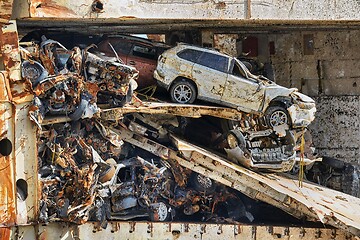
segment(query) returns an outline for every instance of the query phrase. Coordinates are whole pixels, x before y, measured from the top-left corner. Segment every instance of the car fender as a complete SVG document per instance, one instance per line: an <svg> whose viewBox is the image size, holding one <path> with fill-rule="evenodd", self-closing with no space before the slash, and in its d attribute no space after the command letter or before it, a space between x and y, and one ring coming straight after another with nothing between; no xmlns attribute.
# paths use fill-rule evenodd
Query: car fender
<svg viewBox="0 0 360 240"><path fill-rule="evenodd" d="M274 86L267 86L265 92L264 101L261 110L264 114L265 111L273 102L278 100L278 101L284 103L282 104L288 105L290 100L291 103L291 94L298 90L295 88L287 88L274 84ZM286 106L289 107L291 106Z"/></svg>

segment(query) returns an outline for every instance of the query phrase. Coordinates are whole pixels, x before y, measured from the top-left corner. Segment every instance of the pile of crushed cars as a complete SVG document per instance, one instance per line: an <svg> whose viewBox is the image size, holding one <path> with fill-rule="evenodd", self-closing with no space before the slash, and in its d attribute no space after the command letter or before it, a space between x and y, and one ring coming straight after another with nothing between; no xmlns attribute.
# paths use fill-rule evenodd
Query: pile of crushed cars
<svg viewBox="0 0 360 240"><path fill-rule="evenodd" d="M196 119L171 115L159 115L131 113L112 121L102 119L99 113L104 108L117 108L129 105L139 106L143 103L135 96L136 80L139 72L134 68L123 64L117 59L111 59L90 52L89 48L68 50L58 42L44 38L41 43L22 44L22 76L28 81L35 98L29 112L30 119L38 126L38 156L40 183L42 195L40 202L40 220L46 222L59 220L73 222L80 224L90 220L99 222L104 228L108 220L146 219L154 221L189 220L228 222L242 221L252 222L254 218L253 206L244 195L179 165L175 160L160 158L123 140L118 133L123 129L135 132L175 150L176 148L169 137L169 133L173 134L225 156L232 161L246 165L246 161L265 161L272 165L281 165L280 171L288 171L293 167L296 153L295 146L300 136L298 131L281 128L276 130L259 128L260 119L246 114L239 127L247 138L242 140L236 132L228 129L228 121L214 117L204 117ZM238 159L236 150L239 145L247 145L245 155L249 159ZM45 118L58 118L66 116L66 121L48 124L44 124ZM281 163L276 159L291 159Z"/></svg>

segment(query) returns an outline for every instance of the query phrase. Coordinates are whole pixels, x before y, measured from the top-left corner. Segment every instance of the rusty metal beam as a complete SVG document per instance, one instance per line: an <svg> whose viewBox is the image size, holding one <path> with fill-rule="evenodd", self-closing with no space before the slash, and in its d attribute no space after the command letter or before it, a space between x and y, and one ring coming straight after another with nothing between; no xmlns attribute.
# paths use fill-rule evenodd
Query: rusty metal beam
<svg viewBox="0 0 360 240"><path fill-rule="evenodd" d="M134 113L157 114L165 114L188 117L193 118L199 118L202 116L210 116L227 119L234 120L241 120L243 113L235 109L224 107L219 107L196 105L189 105L170 103L143 102L142 102L141 106L126 105L126 106L117 108L103 109L97 114L98 118L105 120L118 120L123 118L124 114ZM48 125L58 123L68 122L72 120L69 117L63 116L61 117L47 117L42 121L42 125Z"/></svg>
<svg viewBox="0 0 360 240"><path fill-rule="evenodd" d="M245 19L233 20L195 19L191 20L187 19L136 19L132 18L104 19L85 19L39 18L31 18L29 19L21 19L17 20L20 33L24 34L37 28L58 31L80 32L90 34L105 34L128 33L165 33L173 31L200 30L210 30L216 33L267 32L265 33L284 31L298 31L302 30L309 31L323 30L332 29L330 30L342 29L346 30L351 29L360 29L360 21L344 20L334 20L330 21L322 20L277 20Z"/></svg>

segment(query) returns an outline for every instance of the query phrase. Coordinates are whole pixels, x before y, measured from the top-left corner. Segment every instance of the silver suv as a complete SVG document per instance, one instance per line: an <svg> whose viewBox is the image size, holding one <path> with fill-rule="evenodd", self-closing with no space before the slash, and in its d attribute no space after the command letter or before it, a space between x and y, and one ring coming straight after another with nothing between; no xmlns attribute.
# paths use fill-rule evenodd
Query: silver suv
<svg viewBox="0 0 360 240"><path fill-rule="evenodd" d="M268 79L262 76L257 76L250 73L243 63L234 57L221 53L215 50L193 46L185 44L178 44L177 46L166 51L158 57L158 64L153 76L157 81L159 85L167 89L173 102L182 103L192 103L197 99L199 99L235 108L248 113L253 113L266 116L267 124L271 127L288 124L294 128L299 127L307 127L314 119L314 115L316 110L314 100L307 96L301 93L295 88L290 89L280 86Z"/></svg>

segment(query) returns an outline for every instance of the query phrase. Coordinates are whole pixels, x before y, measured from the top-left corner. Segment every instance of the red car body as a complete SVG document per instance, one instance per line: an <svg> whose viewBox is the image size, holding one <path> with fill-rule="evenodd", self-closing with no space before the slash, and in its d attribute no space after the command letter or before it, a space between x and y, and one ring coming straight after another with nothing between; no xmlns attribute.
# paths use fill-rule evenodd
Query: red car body
<svg viewBox="0 0 360 240"><path fill-rule="evenodd" d="M138 90L152 85L156 85L156 81L153 77L154 70L156 69L158 56L165 50L171 46L158 42L154 42L148 39L141 38L127 35L117 35L115 36L107 36L99 43L96 45L98 46L97 51L101 52L110 57L116 57L113 50L115 50L119 58L127 65L135 67L139 72L139 77L137 81L138 85Z"/></svg>

